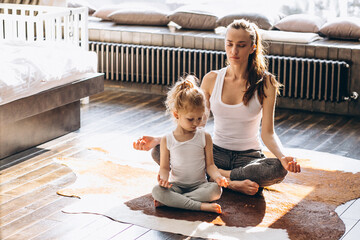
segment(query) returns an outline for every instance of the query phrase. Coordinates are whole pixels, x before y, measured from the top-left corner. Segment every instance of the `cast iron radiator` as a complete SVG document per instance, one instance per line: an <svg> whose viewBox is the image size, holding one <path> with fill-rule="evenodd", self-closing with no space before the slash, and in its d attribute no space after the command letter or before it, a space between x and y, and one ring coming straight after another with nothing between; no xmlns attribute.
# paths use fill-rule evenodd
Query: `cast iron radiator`
<svg viewBox="0 0 360 240"><path fill-rule="evenodd" d="M172 85L179 77L185 74L194 74L200 79L211 70L216 70L225 66L226 62L226 56L224 51L217 51L163 47L124 44L114 43L90 42L90 50L95 51L98 55L98 71L104 73L106 79L111 80L152 84L167 85ZM269 66L269 71L274 74L283 86L281 89L281 97L297 98L338 102L346 100L349 95L349 66L347 62L339 61L267 55Z"/></svg>

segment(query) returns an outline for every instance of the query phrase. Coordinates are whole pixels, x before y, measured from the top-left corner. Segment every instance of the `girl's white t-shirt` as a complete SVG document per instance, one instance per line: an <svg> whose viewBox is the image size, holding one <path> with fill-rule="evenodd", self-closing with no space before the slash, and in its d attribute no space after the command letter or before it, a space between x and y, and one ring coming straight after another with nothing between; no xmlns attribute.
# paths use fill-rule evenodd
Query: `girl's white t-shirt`
<svg viewBox="0 0 360 240"><path fill-rule="evenodd" d="M214 117L214 130L213 143L220 147L230 150L237 151L243 151L252 149L257 150L261 150L261 145L259 133L261 119L262 117L262 106L259 101L257 91L250 100L247 107L242 102L235 105L231 105L223 103L221 98L224 80L227 68L223 68L218 71L216 80L210 99L210 107Z"/></svg>
<svg viewBox="0 0 360 240"><path fill-rule="evenodd" d="M207 181L206 178L205 150L206 141L205 137L205 133L204 129L197 129L193 138L189 140L182 142L177 141L174 136L172 132L166 135L167 147L170 152L170 169L171 167L169 182L176 182L182 184L199 184Z"/></svg>

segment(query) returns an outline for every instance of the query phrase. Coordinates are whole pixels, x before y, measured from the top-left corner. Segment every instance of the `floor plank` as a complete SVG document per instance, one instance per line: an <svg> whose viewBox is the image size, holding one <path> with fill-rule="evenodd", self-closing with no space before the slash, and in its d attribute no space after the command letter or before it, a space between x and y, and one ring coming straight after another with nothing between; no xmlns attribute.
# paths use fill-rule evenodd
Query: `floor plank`
<svg viewBox="0 0 360 240"><path fill-rule="evenodd" d="M81 226L75 229L71 230L67 233L57 236L61 236L61 239L67 239L71 240L72 239L108 239L113 236L131 226L130 224L123 224L112 220L104 216L100 216L92 215L97 217L95 220L90 222L82 227Z"/></svg>
<svg viewBox="0 0 360 240"><path fill-rule="evenodd" d="M174 234L166 232L162 232L153 230L150 230L138 238L136 239L139 240L152 240L156 239L167 240L169 239L174 240L181 240L186 238L185 236L178 234Z"/></svg>
<svg viewBox="0 0 360 240"><path fill-rule="evenodd" d="M133 225L126 229L126 231L122 231L114 236L108 239L115 240L132 239L136 239L147 233L147 232L151 230L138 226L134 225Z"/></svg>
<svg viewBox="0 0 360 240"><path fill-rule="evenodd" d="M76 240L83 239L81 235L87 235L96 232L97 228L95 226L94 222L103 223L101 222L97 221L104 218L98 215L88 214L66 214L61 212L53 215L45 220L55 220L59 223L57 224L31 239L38 240L49 239L78 239ZM90 226L94 227L94 230L87 227ZM84 232L83 229L85 229L89 232ZM90 239L97 239L95 238L87 238Z"/></svg>
<svg viewBox="0 0 360 240"><path fill-rule="evenodd" d="M360 216L360 199L357 199L343 212L342 217L347 219L358 220Z"/></svg>
<svg viewBox="0 0 360 240"><path fill-rule="evenodd" d="M337 207L336 210L337 213L340 217L355 201L356 200L353 200L349 201Z"/></svg>
<svg viewBox="0 0 360 240"><path fill-rule="evenodd" d="M28 172L25 174L12 179L12 180L2 182L0 192L1 193L9 192L11 190L30 181L34 180L42 176L57 170L62 167L60 165L52 162L47 165L33 171Z"/></svg>
<svg viewBox="0 0 360 240"><path fill-rule="evenodd" d="M74 202L74 199L72 198L59 197L58 200L55 201L47 205L46 205L39 209L14 221L10 223L0 227L1 236L5 239L30 226L38 222L42 219L52 214L57 211L59 211L66 206Z"/></svg>
<svg viewBox="0 0 360 240"><path fill-rule="evenodd" d="M62 197L59 197L56 193L56 189L47 189L47 191L43 192L35 191L39 193L40 194L35 195L32 199L27 198L23 198L20 200L27 201L21 205L21 201L17 201L18 206L17 204L16 207L19 208L15 211L14 212L14 207L11 208L12 211L8 214L1 218L1 225L5 225L16 220L21 218L23 216L31 213L39 209L43 206L53 202ZM9 212L10 207L9 209L5 209L4 213L1 214L7 214L5 213ZM14 206L14 202L11 202L11 206ZM52 190L51 192L49 191Z"/></svg>
<svg viewBox="0 0 360 240"><path fill-rule="evenodd" d="M133 225L113 221L105 217L102 217L102 221L106 223L102 225L97 224L96 226L90 226L86 228L88 233L81 238L76 238L79 239L85 239L83 240L90 239L94 239L105 240L110 239L130 228ZM92 229L93 231L91 232L88 230ZM69 240L74 238L68 238Z"/></svg>
<svg viewBox="0 0 360 240"><path fill-rule="evenodd" d="M349 232L347 232L345 236L341 239L346 240L358 240L360 235L360 221L358 220L355 225L351 228Z"/></svg>
<svg viewBox="0 0 360 240"><path fill-rule="evenodd" d="M41 232L51 228L57 225L59 223L58 222L46 219L41 219L41 220L32 225L25 228L19 232L7 238L9 240L29 239L30 239L37 235L37 234L41 234ZM37 229L36 231L34 230ZM40 233L39 231L40 229Z"/></svg>
<svg viewBox="0 0 360 240"><path fill-rule="evenodd" d="M37 188L30 192L21 195L6 202L2 203L1 207L0 220L8 214L13 213L24 207L27 207L37 201L43 197L56 193L56 191L74 182L76 178L74 173L70 172L69 174L59 178L49 184ZM1 225L4 222L0 221Z"/></svg>
<svg viewBox="0 0 360 240"><path fill-rule="evenodd" d="M71 169L68 169L70 168L64 166L60 166L59 168L54 171L50 172L39 177L35 179L34 180L18 186L17 187L5 192L7 194L18 196L28 192L33 191L32 190L42 186L45 184L55 180L61 177L70 173L71 173Z"/></svg>

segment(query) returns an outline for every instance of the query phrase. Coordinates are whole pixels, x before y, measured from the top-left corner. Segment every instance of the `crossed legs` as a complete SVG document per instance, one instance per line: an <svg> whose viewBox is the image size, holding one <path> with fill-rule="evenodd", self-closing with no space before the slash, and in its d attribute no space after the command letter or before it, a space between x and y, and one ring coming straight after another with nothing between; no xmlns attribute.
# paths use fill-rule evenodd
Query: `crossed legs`
<svg viewBox="0 0 360 240"><path fill-rule="evenodd" d="M198 211L207 211L221 213L221 208L219 204L213 203L208 203L216 200L220 198L223 189L213 182L207 182L195 185L180 186L176 183L172 183L172 188L165 188L157 185L153 188L152 195L155 200L155 206L167 205L166 206L179 208Z"/></svg>
<svg viewBox="0 0 360 240"><path fill-rule="evenodd" d="M238 191L250 195L256 194L259 190L259 188L275 184L281 182L286 176L287 172L277 158L266 158L264 154L259 150L235 151L228 150L214 145L214 161L219 169L221 174L229 179L229 188L235 191Z"/></svg>

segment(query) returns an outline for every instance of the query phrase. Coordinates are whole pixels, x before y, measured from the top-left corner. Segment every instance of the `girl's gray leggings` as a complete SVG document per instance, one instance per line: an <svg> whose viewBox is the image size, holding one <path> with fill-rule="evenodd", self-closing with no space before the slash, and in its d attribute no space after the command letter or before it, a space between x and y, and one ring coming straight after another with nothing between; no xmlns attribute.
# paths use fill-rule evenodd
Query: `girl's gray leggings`
<svg viewBox="0 0 360 240"><path fill-rule="evenodd" d="M231 170L230 179L233 180L239 180L239 181L248 179L257 183L262 187L272 185L281 182L285 177L287 173L287 169L284 169L279 159L275 158L266 158L262 151L258 150L236 151L228 150L220 147L214 144L213 147L214 161L216 166L221 169L226 170ZM157 145L152 151L152 156L155 162L160 163L160 145Z"/></svg>
<svg viewBox="0 0 360 240"><path fill-rule="evenodd" d="M209 202L214 201L219 199L222 193L222 189L217 183L213 182L206 182L198 184L187 185L179 184L174 182L171 188L165 188L157 185L153 188L152 195L154 199L169 207L173 207L191 210L199 211L201 206L201 202Z"/></svg>

